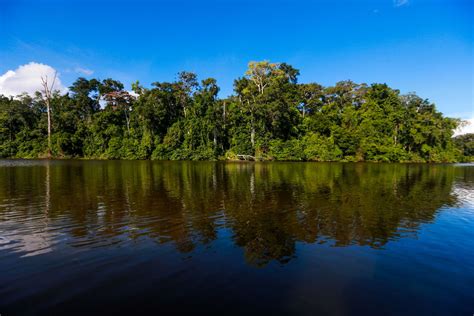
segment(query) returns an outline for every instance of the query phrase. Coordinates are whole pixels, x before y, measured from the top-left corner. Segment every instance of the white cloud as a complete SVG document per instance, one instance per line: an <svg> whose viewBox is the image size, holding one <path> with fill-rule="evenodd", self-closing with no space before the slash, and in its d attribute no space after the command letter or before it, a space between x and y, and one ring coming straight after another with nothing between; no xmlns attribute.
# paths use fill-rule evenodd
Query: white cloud
<svg viewBox="0 0 474 316"><path fill-rule="evenodd" d="M0 94L7 96L16 96L25 92L31 95L42 89L41 84L41 77L47 77L51 81L54 77L56 70L49 65L33 62L20 66L14 70L8 70L7 72L0 76ZM58 75L55 82L54 89L63 93L67 91L67 90L62 84Z"/></svg>
<svg viewBox="0 0 474 316"><path fill-rule="evenodd" d="M80 67L76 67L75 70L76 73L82 74L88 76L92 75L94 72L93 70L85 68Z"/></svg>
<svg viewBox="0 0 474 316"><path fill-rule="evenodd" d="M394 7L401 7L409 4L409 0L393 0L393 3Z"/></svg>
<svg viewBox="0 0 474 316"><path fill-rule="evenodd" d="M468 123L464 126L462 126L462 127L455 130L454 136L456 136L469 133L474 133L474 117L472 118L464 120Z"/></svg>

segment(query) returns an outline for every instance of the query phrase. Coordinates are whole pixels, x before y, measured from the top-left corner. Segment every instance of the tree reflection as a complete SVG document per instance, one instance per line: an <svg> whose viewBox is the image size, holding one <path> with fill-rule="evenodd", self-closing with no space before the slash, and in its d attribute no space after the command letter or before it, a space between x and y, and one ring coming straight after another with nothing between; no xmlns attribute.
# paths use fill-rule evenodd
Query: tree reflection
<svg viewBox="0 0 474 316"><path fill-rule="evenodd" d="M128 161L89 162L69 161L48 163L46 171L43 164L0 168L0 224L3 230L16 226L19 219L28 220L31 231L24 229L20 233L34 237L35 226L40 226L39 212L48 217L48 227L53 235L58 232L68 235L67 244L72 247L106 247L127 242L139 243L145 240L153 240L160 244L172 242L181 253L192 253L197 246L210 244L217 239L220 229L231 230L233 243L244 250L246 261L259 267L273 260L285 263L295 256L297 242L312 243L328 243L334 246L362 245L380 249L389 241L417 234L420 224L432 221L442 206L456 204L457 196L453 189L455 178L474 178L470 169L438 165L297 163L217 163Z"/></svg>

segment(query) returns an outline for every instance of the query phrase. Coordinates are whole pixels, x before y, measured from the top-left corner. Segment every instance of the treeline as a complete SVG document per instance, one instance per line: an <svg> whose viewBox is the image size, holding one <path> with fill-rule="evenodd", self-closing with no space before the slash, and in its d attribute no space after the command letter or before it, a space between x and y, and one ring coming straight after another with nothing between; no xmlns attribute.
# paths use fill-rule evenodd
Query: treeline
<svg viewBox="0 0 474 316"><path fill-rule="evenodd" d="M446 117L436 110L435 105L413 94L404 95L384 84L357 84L351 81L342 81L331 87L324 87L315 83L304 84L296 82L300 71L285 63L250 62L246 75L234 81L235 94L225 99L218 99L219 88L214 78L199 81L195 73L179 72L176 82L154 82L151 88L145 88L137 82L132 85L132 91L125 90L123 84L113 79L102 80L79 78L72 84L67 94L37 92L35 96L22 95L16 98L0 97L0 157L27 158L45 157L49 153L54 157L75 157L113 159L209 160L222 159L235 159L238 154L251 155L259 159L323 161L390 161L449 162L463 160L466 151L452 141L453 130L460 124L460 120ZM48 144L48 130L47 107L49 103L51 117L51 145Z"/></svg>

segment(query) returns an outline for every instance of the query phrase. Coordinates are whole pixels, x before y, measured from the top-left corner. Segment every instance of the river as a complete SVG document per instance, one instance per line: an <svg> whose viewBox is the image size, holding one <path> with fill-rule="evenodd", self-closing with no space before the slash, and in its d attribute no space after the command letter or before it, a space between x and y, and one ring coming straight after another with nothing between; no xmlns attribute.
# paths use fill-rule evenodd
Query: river
<svg viewBox="0 0 474 316"><path fill-rule="evenodd" d="M472 315L474 311L474 165L342 163L240 163L210 162L0 160L0 314L5 316L27 314L177 314L190 313L199 314L390 315Z"/></svg>

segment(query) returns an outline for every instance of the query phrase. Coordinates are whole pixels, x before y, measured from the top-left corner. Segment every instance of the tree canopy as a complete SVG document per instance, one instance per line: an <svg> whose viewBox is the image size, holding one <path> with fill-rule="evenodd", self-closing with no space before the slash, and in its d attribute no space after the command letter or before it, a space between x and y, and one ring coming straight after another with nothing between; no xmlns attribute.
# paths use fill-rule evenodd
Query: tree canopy
<svg viewBox="0 0 474 316"><path fill-rule="evenodd" d="M234 82L234 95L223 99L218 97L219 88L215 79L209 78L200 81L195 73L181 71L174 82L154 82L150 88L143 87L138 81L131 86L133 91L127 91L121 82L109 78L104 80L79 78L72 84L67 94L52 93L48 99L52 123L51 146L53 157L116 159L209 160L234 159L240 154L267 160L341 161L381 161L450 162L466 160L466 156L472 156L472 136L453 139L453 131L461 123L459 119L444 117L431 102L414 94L401 95L399 91L384 84L360 84L350 81L342 81L333 86L325 87L316 83L298 83L299 70L285 63L273 63L263 61L249 63L248 70ZM23 95L13 98L0 95L0 157L27 158L46 157L48 152L47 104L40 91L33 96Z"/></svg>

